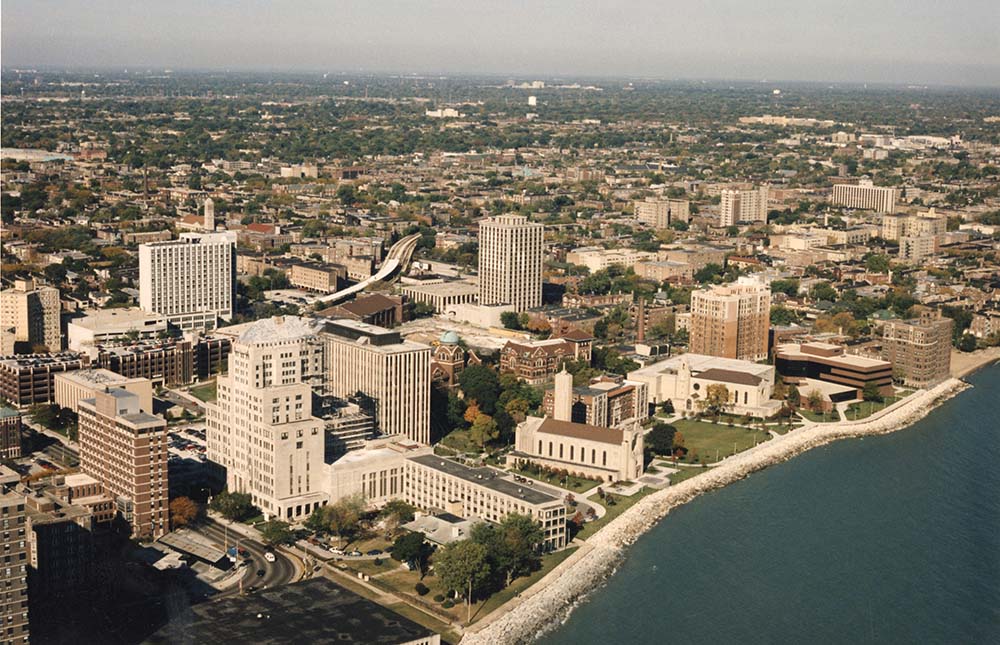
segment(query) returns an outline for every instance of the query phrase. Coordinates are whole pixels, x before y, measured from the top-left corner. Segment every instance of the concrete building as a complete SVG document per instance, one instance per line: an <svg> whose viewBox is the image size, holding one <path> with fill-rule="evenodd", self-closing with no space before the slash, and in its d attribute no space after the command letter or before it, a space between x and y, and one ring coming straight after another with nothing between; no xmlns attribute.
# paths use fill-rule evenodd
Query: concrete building
<svg viewBox="0 0 1000 645"><path fill-rule="evenodd" d="M22 453L21 434L21 415L17 410L4 406L0 406L0 458L7 459L15 459L21 457Z"/></svg>
<svg viewBox="0 0 1000 645"><path fill-rule="evenodd" d="M25 496L16 492L8 492L0 496L0 545L2 545L5 564L0 570L0 588L3 592L0 596L0 620L3 626L3 643L27 643L29 639L29 605L27 577L28 573Z"/></svg>
<svg viewBox="0 0 1000 645"><path fill-rule="evenodd" d="M637 263L657 260L656 252L648 252L627 248L618 248L606 249L599 247L579 247L567 253L566 259L568 263L587 267L593 273L607 268L613 265L625 267L635 267Z"/></svg>
<svg viewBox="0 0 1000 645"><path fill-rule="evenodd" d="M542 299L542 275L544 248L544 225L530 222L526 217L517 215L502 215L481 220L479 227L479 304L484 305L510 305L518 312L540 306Z"/></svg>
<svg viewBox="0 0 1000 645"><path fill-rule="evenodd" d="M603 376L592 380L587 386L572 387L572 376L562 372L554 377L554 387L546 390L543 396L542 408L545 416L564 421L571 421L599 427L620 427L638 421L644 421L649 415L647 404L648 396L646 384L621 378Z"/></svg>
<svg viewBox="0 0 1000 645"><path fill-rule="evenodd" d="M341 398L357 397L363 409L375 419L378 431L386 435L401 434L414 441L426 444L430 442L430 398L431 376L430 369L431 347L403 339L399 332L347 319L336 319L327 321L321 336L325 347L326 385L327 392Z"/></svg>
<svg viewBox="0 0 1000 645"><path fill-rule="evenodd" d="M297 317L275 317L255 322L234 342L228 359L229 371L217 379L217 400L206 405L207 459L225 469L228 490L248 494L268 518L297 521L302 519L327 502L323 477L325 442L323 421L312 415L312 384L318 385L322 377L323 347L318 335L320 326L316 321Z"/></svg>
<svg viewBox="0 0 1000 645"><path fill-rule="evenodd" d="M643 473L643 430L636 422L619 428L602 427L551 418L529 417L516 428L515 450L508 454L507 463L512 465L529 462L582 474L609 482L638 479Z"/></svg>
<svg viewBox="0 0 1000 645"><path fill-rule="evenodd" d="M925 236L906 236L899 238L899 251L898 258L901 262L914 263L920 263L929 258L935 257L938 253L938 241L937 237L924 235Z"/></svg>
<svg viewBox="0 0 1000 645"><path fill-rule="evenodd" d="M658 229L665 229L675 222L687 223L690 218L690 204L689 200L650 198L641 201L637 200L634 203L634 214L639 221L651 227Z"/></svg>
<svg viewBox="0 0 1000 645"><path fill-rule="evenodd" d="M932 310L915 319L907 320L888 320L883 325L883 357L893 364L894 370L903 380L906 385L913 387L930 387L950 376L950 363L951 359L953 320L942 316L938 311Z"/></svg>
<svg viewBox="0 0 1000 645"><path fill-rule="evenodd" d="M849 386L855 390L856 395L860 396L865 386L872 383L884 394L891 394L893 365L888 361L847 354L842 346L817 342L801 343L788 343L775 347L775 366L777 371L788 383L804 379L814 379Z"/></svg>
<svg viewBox="0 0 1000 645"><path fill-rule="evenodd" d="M347 280L347 269L342 266L298 262L292 265L288 274L290 283L296 287L322 293L335 293Z"/></svg>
<svg viewBox="0 0 1000 645"><path fill-rule="evenodd" d="M780 402L771 398L775 381L775 367L746 361L688 353L654 363L629 373L628 380L647 384L648 404L656 405L669 401L677 412L699 412L699 403L704 397L710 385L723 384L729 393L728 412L766 418L775 415L780 408Z"/></svg>
<svg viewBox="0 0 1000 645"><path fill-rule="evenodd" d="M754 361L765 360L768 355L768 333L770 322L771 292L767 283L751 277L741 277L734 283L691 292L690 351L694 353Z"/></svg>
<svg viewBox="0 0 1000 645"><path fill-rule="evenodd" d="M68 348L73 351L82 351L87 347L103 344L119 342L130 339L139 340L153 340L167 332L167 318L161 314L148 312L138 308L113 308L97 310L83 317L71 320L67 326Z"/></svg>
<svg viewBox="0 0 1000 645"><path fill-rule="evenodd" d="M906 237L932 237L936 238L943 235L947 232L947 217L936 212L933 207L924 213L914 214L886 214L882 216L881 229L881 236L886 240L899 241Z"/></svg>
<svg viewBox="0 0 1000 645"><path fill-rule="evenodd" d="M696 270L692 265L680 262L664 261L651 261L649 262L641 262L635 265L634 269L637 275L642 278L658 282L669 281L691 281Z"/></svg>
<svg viewBox="0 0 1000 645"><path fill-rule="evenodd" d="M435 313L443 313L452 305L471 303L475 302L479 293L479 285L474 283L465 281L455 281L451 282L435 281L435 282L416 285L403 285L400 292L413 302L419 302L428 304L434 308Z"/></svg>
<svg viewBox="0 0 1000 645"><path fill-rule="evenodd" d="M44 347L46 351L57 352L61 350L60 317L60 295L58 289L48 286L36 286L32 279L16 279L12 288L0 291L0 355L11 355L20 349L22 353L34 351L34 347Z"/></svg>
<svg viewBox="0 0 1000 645"><path fill-rule="evenodd" d="M0 396L20 410L35 404L54 402L54 378L57 373L84 368L88 363L86 357L77 353L66 352L52 355L47 354L0 357Z"/></svg>
<svg viewBox="0 0 1000 645"><path fill-rule="evenodd" d="M188 384L192 382L195 371L195 355L191 341L173 339L165 341L115 345L99 345L87 352L93 356L92 362L96 365L129 378L145 378L156 384L169 387Z"/></svg>
<svg viewBox="0 0 1000 645"><path fill-rule="evenodd" d="M186 331L215 328L219 318L230 320L234 312L235 298L235 257L236 235L230 232L215 233L183 233L178 240L145 244L139 246L140 306L144 311L164 314L170 323Z"/></svg>
<svg viewBox="0 0 1000 645"><path fill-rule="evenodd" d="M132 536L136 538L156 539L169 532L168 434L165 419L141 411L139 397L123 389L111 387L79 403L80 470L101 483L107 492L115 498L117 512L132 526Z"/></svg>
<svg viewBox="0 0 1000 645"><path fill-rule="evenodd" d="M833 203L839 205L854 209L872 210L881 213L894 213L898 196L896 188L875 186L871 180L862 180L855 184L834 184L832 198Z"/></svg>
<svg viewBox="0 0 1000 645"><path fill-rule="evenodd" d="M727 227L742 223L767 223L768 186L763 186L756 189L746 190L721 190L720 195L720 226Z"/></svg>
<svg viewBox="0 0 1000 645"><path fill-rule="evenodd" d="M95 394L109 387L121 388L134 394L139 397L139 407L141 411L153 414L153 388L150 380L140 377L130 378L103 368L77 370L59 373L54 376L54 403L78 413L79 402L86 399L94 398Z"/></svg>

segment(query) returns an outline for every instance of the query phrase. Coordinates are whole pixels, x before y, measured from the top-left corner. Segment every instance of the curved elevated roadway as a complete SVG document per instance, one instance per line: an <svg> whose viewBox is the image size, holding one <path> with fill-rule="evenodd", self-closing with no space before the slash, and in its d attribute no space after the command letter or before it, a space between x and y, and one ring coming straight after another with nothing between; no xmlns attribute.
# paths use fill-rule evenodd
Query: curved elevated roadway
<svg viewBox="0 0 1000 645"><path fill-rule="evenodd" d="M316 302L331 305L338 304L350 296L364 291L367 287L376 282L392 279L404 271L409 264L420 236L419 232L398 240L390 249L385 259L376 273L368 278L356 284L331 294L318 298Z"/></svg>

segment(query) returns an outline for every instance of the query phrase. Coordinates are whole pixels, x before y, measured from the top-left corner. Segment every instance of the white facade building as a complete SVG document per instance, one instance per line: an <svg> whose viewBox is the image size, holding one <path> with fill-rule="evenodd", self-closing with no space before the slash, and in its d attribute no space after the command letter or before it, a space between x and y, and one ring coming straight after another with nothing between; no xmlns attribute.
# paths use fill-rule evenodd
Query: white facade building
<svg viewBox="0 0 1000 645"><path fill-rule="evenodd" d="M479 300L481 305L512 305L517 312L540 306L542 299L542 280L544 245L544 226L519 215L502 215L482 220L479 229Z"/></svg>
<svg viewBox="0 0 1000 645"><path fill-rule="evenodd" d="M768 186L763 186L757 189L747 190L722 190L720 194L720 226L726 227L735 225L739 223L767 223Z"/></svg>
<svg viewBox="0 0 1000 645"><path fill-rule="evenodd" d="M832 200L834 204L845 206L849 208L871 210L882 213L894 213L899 191L894 188L875 186L871 180L863 180L856 184L837 184L833 186Z"/></svg>
<svg viewBox="0 0 1000 645"><path fill-rule="evenodd" d="M215 328L218 319L231 320L234 311L235 295L235 256L236 234L232 232L202 234L184 233L176 240L144 244L139 247L140 305L144 311L164 314L169 322L186 331Z"/></svg>
<svg viewBox="0 0 1000 645"><path fill-rule="evenodd" d="M87 316L70 321L67 326L68 348L73 351L82 351L88 347L129 338L134 336L137 340L150 340L167 331L167 319L162 314L152 313L136 308L114 308L94 311Z"/></svg>

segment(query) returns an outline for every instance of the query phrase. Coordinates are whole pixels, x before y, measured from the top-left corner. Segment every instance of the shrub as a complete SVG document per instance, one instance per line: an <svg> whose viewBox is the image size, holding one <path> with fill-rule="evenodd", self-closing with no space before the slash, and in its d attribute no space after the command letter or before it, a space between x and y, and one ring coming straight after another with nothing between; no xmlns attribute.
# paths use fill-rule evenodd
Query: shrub
<svg viewBox="0 0 1000 645"><path fill-rule="evenodd" d="M417 594L421 596L426 595L430 591L428 587L419 581L418 583L416 583L414 588Z"/></svg>
<svg viewBox="0 0 1000 645"><path fill-rule="evenodd" d="M443 608L449 609L453 607L455 603L450 599L446 599L442 604Z"/></svg>
<svg viewBox="0 0 1000 645"><path fill-rule="evenodd" d="M380 558L375 558L373 562L374 565L377 566L381 566L382 564L382 559Z"/></svg>
<svg viewBox="0 0 1000 645"><path fill-rule="evenodd" d="M446 597L442 594L438 593L433 597L434 601L440 603L444 601Z"/></svg>

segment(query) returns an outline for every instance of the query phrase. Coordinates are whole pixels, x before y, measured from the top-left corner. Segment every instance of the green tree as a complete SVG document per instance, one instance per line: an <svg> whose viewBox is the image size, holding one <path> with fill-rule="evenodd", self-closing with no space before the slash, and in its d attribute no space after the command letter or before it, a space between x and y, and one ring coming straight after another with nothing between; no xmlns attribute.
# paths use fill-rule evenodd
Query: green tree
<svg viewBox="0 0 1000 645"><path fill-rule="evenodd" d="M874 273L887 273L890 268L890 261L889 256L882 254L870 254L865 260L865 266L867 271Z"/></svg>
<svg viewBox="0 0 1000 645"><path fill-rule="evenodd" d="M521 330L522 328L519 316L518 316L517 312L511 311L506 311L501 313L500 319L503 326L508 329L515 330Z"/></svg>
<svg viewBox="0 0 1000 645"><path fill-rule="evenodd" d="M221 514L227 519L234 521L242 521L255 515L259 510L253 505L251 495L244 493L231 493L227 491L223 491L213 497L210 506L211 509Z"/></svg>
<svg viewBox="0 0 1000 645"><path fill-rule="evenodd" d="M968 333L964 333L961 338L958 345L959 350L963 352L973 352L977 347L977 341L976 337Z"/></svg>
<svg viewBox="0 0 1000 645"><path fill-rule="evenodd" d="M812 299L819 301L826 300L824 301L835 302L837 299L837 290L828 282L820 282L811 287L809 294Z"/></svg>
<svg viewBox="0 0 1000 645"><path fill-rule="evenodd" d="M867 401L882 402L883 398L878 386L873 382L867 382L863 388L862 395L864 400Z"/></svg>
<svg viewBox="0 0 1000 645"><path fill-rule="evenodd" d="M360 494L344 497L333 504L323 507L329 531L334 534L341 540L356 533L359 527L359 522L365 507L364 497Z"/></svg>
<svg viewBox="0 0 1000 645"><path fill-rule="evenodd" d="M672 450L676 433L676 429L670 425L662 422L654 425L650 432L645 435L644 444L653 454L664 455L670 455Z"/></svg>
<svg viewBox="0 0 1000 645"><path fill-rule="evenodd" d="M434 565L435 572L445 586L463 595L467 604L467 622L471 621L471 603L475 592L483 582L487 580L491 574L488 558L488 552L486 547L469 539L452 543L440 550L435 558Z"/></svg>
<svg viewBox="0 0 1000 645"><path fill-rule="evenodd" d="M389 500L380 510L378 516L385 527L387 539L395 533L399 526L413 520L415 516L415 507L403 500Z"/></svg>
<svg viewBox="0 0 1000 645"><path fill-rule="evenodd" d="M798 315L792 310L779 305L775 305L771 307L770 316L770 321L772 325L789 325L798 322Z"/></svg>
<svg viewBox="0 0 1000 645"><path fill-rule="evenodd" d="M428 559L431 553L431 549L425 540L425 535L421 532L409 532L396 539L390 550L391 557L401 562L408 562L418 567L422 575L426 570Z"/></svg>
<svg viewBox="0 0 1000 645"><path fill-rule="evenodd" d="M475 400L483 412L488 415L492 415L495 411L495 406L500 393L499 377L494 369L481 365L471 365L459 374L459 384L467 399Z"/></svg>
<svg viewBox="0 0 1000 645"><path fill-rule="evenodd" d="M498 438L499 434L496 423L493 418L485 414L480 414L475 417L470 428L470 435L472 440L479 444L481 449L485 449L486 444Z"/></svg>
<svg viewBox="0 0 1000 645"><path fill-rule="evenodd" d="M770 283L772 293L784 293L790 297L794 297L798 295L799 287L799 281L796 279L779 279L778 280L774 280Z"/></svg>
<svg viewBox="0 0 1000 645"><path fill-rule="evenodd" d="M260 530L262 538L268 545L272 546L289 543L293 540L294 535L289 524L286 522L278 520L271 520L260 526Z"/></svg>

